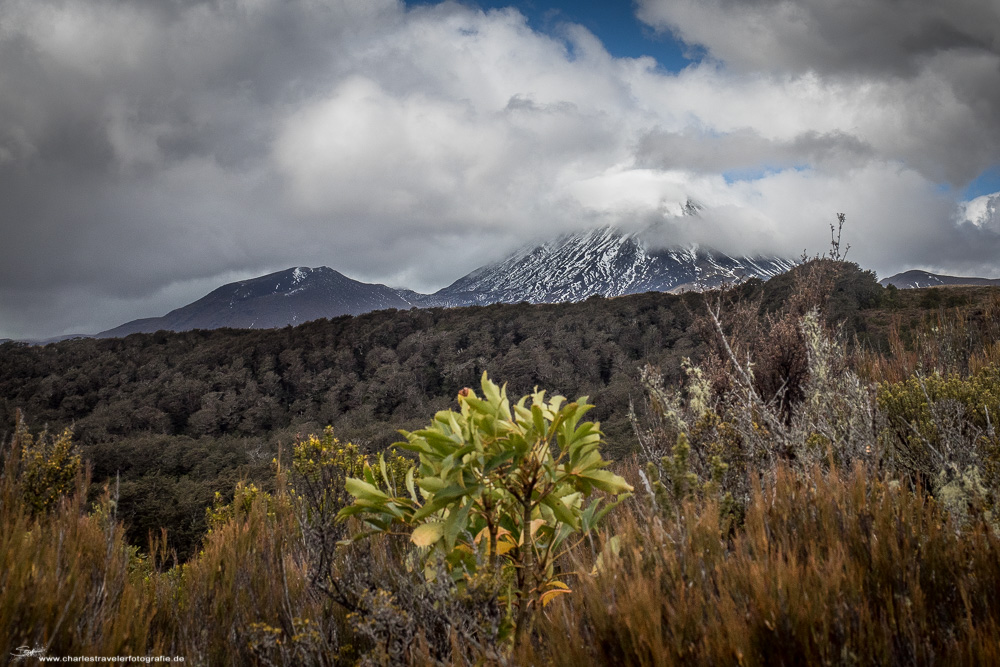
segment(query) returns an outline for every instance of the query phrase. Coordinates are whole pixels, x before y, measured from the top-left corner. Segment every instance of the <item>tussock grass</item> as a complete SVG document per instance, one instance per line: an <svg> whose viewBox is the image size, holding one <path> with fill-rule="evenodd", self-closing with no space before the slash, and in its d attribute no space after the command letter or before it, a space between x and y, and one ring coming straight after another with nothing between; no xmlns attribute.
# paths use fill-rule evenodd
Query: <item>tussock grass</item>
<svg viewBox="0 0 1000 667"><path fill-rule="evenodd" d="M901 382L918 373L963 374L976 374L991 366L1000 364L1000 291L993 288L962 288L975 297L968 304L946 308L942 307L929 311L910 308L892 314L885 329L883 349L875 349L870 346L859 345L855 347L852 362L860 376L874 382Z"/></svg>
<svg viewBox="0 0 1000 667"><path fill-rule="evenodd" d="M136 551L125 543L123 527L109 514L110 496L106 493L96 512L86 513L84 505L88 480L85 471L76 471L74 490L56 499L45 514L32 513L33 505L26 496L21 463L21 439L16 436L4 455L0 483L0 656L10 656L17 647L43 648L51 655L128 655L163 650L165 641L151 630L158 612L154 592L139 572Z"/></svg>
<svg viewBox="0 0 1000 667"><path fill-rule="evenodd" d="M959 529L929 494L884 479L859 465L847 471L815 468L804 475L782 464L767 477L754 477L744 525L731 536L721 532L716 499L686 501L680 521L670 524L651 520L639 503L616 517L620 554L595 577L581 579L574 592L549 609L533 650L522 656L524 663L561 665L602 664L656 665L695 664L794 665L803 664L995 664L1000 658L1000 610L993 599L1000 586L1000 541L982 519Z"/></svg>

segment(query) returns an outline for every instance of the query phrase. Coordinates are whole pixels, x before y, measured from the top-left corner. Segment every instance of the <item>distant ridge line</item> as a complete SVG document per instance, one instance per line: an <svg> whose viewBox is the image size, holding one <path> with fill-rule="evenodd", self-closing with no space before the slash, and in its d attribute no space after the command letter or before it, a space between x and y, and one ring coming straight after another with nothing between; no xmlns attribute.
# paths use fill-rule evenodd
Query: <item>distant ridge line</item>
<svg viewBox="0 0 1000 667"><path fill-rule="evenodd" d="M894 286L900 289L912 289L929 287L966 285L971 286L1000 286L1000 279L994 279L975 277L962 277L937 274L921 270L909 270L878 281L883 287Z"/></svg>

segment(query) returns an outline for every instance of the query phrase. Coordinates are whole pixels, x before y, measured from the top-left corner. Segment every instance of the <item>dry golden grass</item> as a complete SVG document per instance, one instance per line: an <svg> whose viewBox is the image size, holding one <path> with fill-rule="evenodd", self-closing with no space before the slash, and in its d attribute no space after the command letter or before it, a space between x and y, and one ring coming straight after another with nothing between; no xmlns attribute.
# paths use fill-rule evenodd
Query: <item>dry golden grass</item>
<svg viewBox="0 0 1000 667"><path fill-rule="evenodd" d="M945 288L941 293L950 295L962 305L929 309L919 307L919 295L906 293L905 306L891 315L883 328L872 322L871 333L883 330L888 349L879 351L863 346L856 348L852 362L859 375L872 381L883 382L901 382L917 372L974 374L991 365L1000 363L1000 289L984 287Z"/></svg>
<svg viewBox="0 0 1000 667"><path fill-rule="evenodd" d="M150 630L156 615L155 593L137 571L134 551L124 542L122 526L105 514L85 513L84 508L85 475L78 475L76 492L62 498L48 513L33 517L22 498L17 480L11 473L16 467L15 457L8 456L0 485L0 656L10 656L17 647L44 648L49 655L128 655L162 651L165 643Z"/></svg>
<svg viewBox="0 0 1000 667"><path fill-rule="evenodd" d="M550 606L533 650L520 658L527 664L618 664L641 665L706 664L783 665L848 663L861 664L994 664L1000 661L1000 611L993 599L1000 586L1000 541L981 520L959 530L928 494L885 482L859 466L848 472L814 470L805 476L781 465L764 481L755 478L743 528L731 536L721 535L716 501L687 502L682 522L666 527L637 505L616 517L621 553L598 576L581 580L573 593Z"/></svg>

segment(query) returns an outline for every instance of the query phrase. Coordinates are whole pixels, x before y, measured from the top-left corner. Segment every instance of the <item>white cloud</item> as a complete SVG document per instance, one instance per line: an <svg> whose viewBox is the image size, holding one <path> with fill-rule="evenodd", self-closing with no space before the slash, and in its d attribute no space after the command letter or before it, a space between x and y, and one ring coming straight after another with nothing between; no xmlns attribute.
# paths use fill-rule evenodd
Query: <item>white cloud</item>
<svg viewBox="0 0 1000 667"><path fill-rule="evenodd" d="M963 224L968 224L986 230L1000 233L1000 193L980 196L962 204L960 208L959 221Z"/></svg>

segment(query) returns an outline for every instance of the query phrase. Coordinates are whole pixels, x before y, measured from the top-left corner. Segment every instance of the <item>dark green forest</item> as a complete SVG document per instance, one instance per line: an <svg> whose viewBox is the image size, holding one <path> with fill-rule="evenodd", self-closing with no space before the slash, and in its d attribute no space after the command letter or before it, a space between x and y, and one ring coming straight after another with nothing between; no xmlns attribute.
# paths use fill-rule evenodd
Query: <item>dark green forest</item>
<svg viewBox="0 0 1000 667"><path fill-rule="evenodd" d="M0 410L11 433L15 408L23 411L30 425L57 430L71 425L98 482L121 475L121 507L135 541L143 544L148 530L168 526L171 543L184 554L192 549L204 530L204 512L216 491L230 491L240 477L258 480L270 478L270 461L297 436L333 425L338 436L377 452L398 440L397 428L414 428L428 415L447 406L462 387L475 386L484 370L505 379L512 393L526 393L537 385L568 395L590 395L614 451L623 455L634 445L628 420L629 400L637 397L638 368L645 361L676 369L682 356L696 355L702 343L692 324L699 297L649 294L617 299L593 299L576 304L518 305L381 312L316 321L278 330L221 330L131 335L123 339L85 339L39 347L11 344L0 347Z"/></svg>

